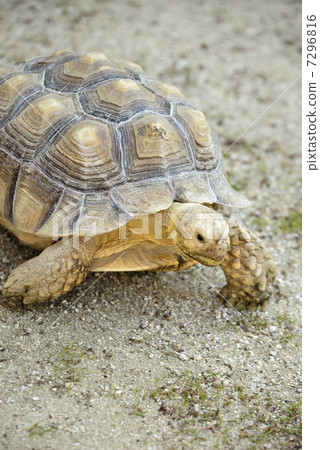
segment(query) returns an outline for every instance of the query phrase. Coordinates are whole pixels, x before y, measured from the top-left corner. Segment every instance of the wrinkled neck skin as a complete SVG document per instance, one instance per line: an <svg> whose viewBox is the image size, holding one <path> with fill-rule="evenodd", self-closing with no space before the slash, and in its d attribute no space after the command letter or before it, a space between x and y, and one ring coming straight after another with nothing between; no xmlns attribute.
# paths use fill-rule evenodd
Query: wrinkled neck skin
<svg viewBox="0 0 320 450"><path fill-rule="evenodd" d="M229 233L229 227L222 215L211 208L200 204L192 203L181 203L175 202L166 213L168 224L167 223L168 238L171 239L173 244L179 253L190 257L204 265L213 266L221 263L225 256L230 246Z"/></svg>

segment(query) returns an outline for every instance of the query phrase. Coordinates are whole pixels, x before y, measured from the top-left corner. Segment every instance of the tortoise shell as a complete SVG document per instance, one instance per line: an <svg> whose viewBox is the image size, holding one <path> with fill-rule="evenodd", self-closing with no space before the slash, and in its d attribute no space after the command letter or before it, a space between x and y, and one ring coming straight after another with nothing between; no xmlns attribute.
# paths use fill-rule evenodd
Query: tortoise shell
<svg viewBox="0 0 320 450"><path fill-rule="evenodd" d="M239 207L247 206L247 199L230 188L225 178L222 167L221 152L216 137L203 114L188 104L179 90L170 84L160 82L146 75L141 67L132 63L115 63L100 52L90 53L80 56L70 51L61 50L48 57L30 60L15 64L12 70L0 67L0 217L21 231L42 236L60 236L72 234L77 230L82 234L110 232L137 215L154 213L169 208L174 201L225 205Z"/></svg>

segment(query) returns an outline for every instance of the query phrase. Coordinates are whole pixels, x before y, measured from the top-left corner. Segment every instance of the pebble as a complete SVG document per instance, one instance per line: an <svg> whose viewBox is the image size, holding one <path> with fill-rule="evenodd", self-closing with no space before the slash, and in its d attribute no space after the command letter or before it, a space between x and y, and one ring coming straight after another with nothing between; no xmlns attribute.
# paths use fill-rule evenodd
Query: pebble
<svg viewBox="0 0 320 450"><path fill-rule="evenodd" d="M279 327L275 326L270 326L269 329L270 333L274 333L277 329Z"/></svg>

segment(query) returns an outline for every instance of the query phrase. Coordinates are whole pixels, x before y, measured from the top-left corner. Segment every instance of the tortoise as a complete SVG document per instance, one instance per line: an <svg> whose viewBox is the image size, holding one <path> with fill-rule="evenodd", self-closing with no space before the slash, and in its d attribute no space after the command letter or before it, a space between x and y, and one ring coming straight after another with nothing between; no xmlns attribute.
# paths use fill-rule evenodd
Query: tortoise
<svg viewBox="0 0 320 450"><path fill-rule="evenodd" d="M12 271L4 285L2 295L21 298L25 304L55 299L80 283L90 271L182 270L199 263L208 266L221 265L228 283L220 292L227 303L239 308L264 304L271 295L276 270L271 255L259 238L241 224L232 221L218 211L219 207L244 208L250 203L244 196L231 188L224 174L220 148L216 135L202 113L187 103L179 89L148 76L140 66L131 62L117 63L97 51L80 56L72 51L60 50L49 56L15 63L12 68L0 68L0 224L16 235L21 242L43 251L39 255L23 263Z"/></svg>

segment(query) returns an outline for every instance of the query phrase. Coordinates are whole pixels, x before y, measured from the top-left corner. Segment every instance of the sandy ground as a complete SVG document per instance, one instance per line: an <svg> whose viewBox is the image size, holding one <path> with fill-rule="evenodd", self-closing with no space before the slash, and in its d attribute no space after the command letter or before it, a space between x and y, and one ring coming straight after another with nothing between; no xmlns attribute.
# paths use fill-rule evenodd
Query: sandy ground
<svg viewBox="0 0 320 450"><path fill-rule="evenodd" d="M300 3L295 1L204 0L200 1L101 1L0 1L0 64L9 64L20 58L49 54L60 47L81 52L99 50L116 60L133 60L161 79L177 85L192 104L203 110L218 132L224 151L237 139L225 155L225 166L230 182L252 200L252 206L241 214L242 220L265 241L273 253L278 269L275 291L265 311L239 313L222 306L214 288L225 284L220 268L197 267L182 273L145 273L90 275L84 283L63 298L52 303L25 308L13 301L2 301L0 312L0 447L4 449L124 449L139 448L152 449L217 448L258 449L301 448L300 411L300 329L301 298L300 111ZM6 279L10 270L37 253L19 244L5 229L0 230L0 282Z"/></svg>

